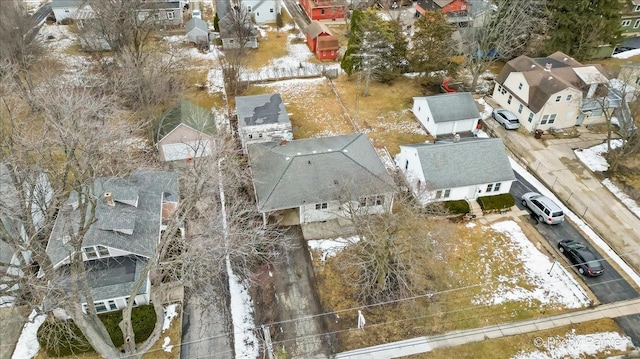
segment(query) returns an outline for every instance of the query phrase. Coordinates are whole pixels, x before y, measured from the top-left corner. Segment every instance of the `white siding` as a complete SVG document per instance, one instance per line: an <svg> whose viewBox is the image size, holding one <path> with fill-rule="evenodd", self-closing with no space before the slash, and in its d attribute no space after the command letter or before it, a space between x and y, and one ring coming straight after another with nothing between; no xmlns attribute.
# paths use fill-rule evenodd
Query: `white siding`
<svg viewBox="0 0 640 359"><path fill-rule="evenodd" d="M252 143L257 143L271 141L279 141L283 139L289 140L293 139L291 123L278 123L272 124L260 125L241 127L240 132L243 151L246 153L248 145Z"/></svg>
<svg viewBox="0 0 640 359"><path fill-rule="evenodd" d="M437 127L433 120L433 117L425 98L414 98L414 102L412 111L418 120L430 134L435 134Z"/></svg>
<svg viewBox="0 0 640 359"><path fill-rule="evenodd" d="M251 12L250 12L257 24L263 24L269 22L275 22L278 10L279 9L277 1L273 0L243 0L242 5L248 9L250 6Z"/></svg>
<svg viewBox="0 0 640 359"><path fill-rule="evenodd" d="M316 209L316 203L302 206L299 208L300 218L300 223L304 223L319 222L342 218L346 219L350 217L349 210L352 209L356 209L356 214L372 214L389 212L393 203L393 196L392 192L387 194L383 194L384 198L384 202L380 205L374 205L363 207L361 211L357 202L355 202L351 205L342 205L340 202L336 201L327 202L327 209Z"/></svg>
<svg viewBox="0 0 640 359"><path fill-rule="evenodd" d="M76 19L77 15L78 9L77 7L69 7L65 8L54 8L52 9L55 17L58 23L67 18Z"/></svg>

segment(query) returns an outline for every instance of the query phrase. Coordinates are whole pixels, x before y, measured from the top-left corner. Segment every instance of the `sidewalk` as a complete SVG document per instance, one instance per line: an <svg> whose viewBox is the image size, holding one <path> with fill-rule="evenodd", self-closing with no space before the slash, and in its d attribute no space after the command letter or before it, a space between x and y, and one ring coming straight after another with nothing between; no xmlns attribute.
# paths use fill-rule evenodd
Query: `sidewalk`
<svg viewBox="0 0 640 359"><path fill-rule="evenodd" d="M340 353L335 356L336 359L360 359L395 358L427 352L437 349L508 336L523 334L605 318L617 318L640 313L640 299L608 304L580 311L531 320L491 326L475 329L456 331L441 335L428 337L421 337Z"/></svg>
<svg viewBox="0 0 640 359"><path fill-rule="evenodd" d="M506 131L489 119L486 123L489 132L498 134L509 149L531 173L533 173L565 203L574 213L582 218L636 273L640 272L640 220L605 187L600 182L589 169L582 165L573 152L574 148L586 148L601 143L606 136L602 134L593 134L579 127L580 137L563 139L535 139L532 135L519 131ZM638 289L640 283L630 281L631 285ZM490 97L485 99L489 105L495 105ZM607 252L602 255L608 256Z"/></svg>

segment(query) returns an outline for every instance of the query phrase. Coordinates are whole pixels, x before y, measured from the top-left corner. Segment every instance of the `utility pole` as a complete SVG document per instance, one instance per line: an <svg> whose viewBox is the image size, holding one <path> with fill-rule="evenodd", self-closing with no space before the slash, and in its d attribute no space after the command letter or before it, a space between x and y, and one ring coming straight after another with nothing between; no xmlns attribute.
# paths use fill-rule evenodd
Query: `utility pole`
<svg viewBox="0 0 640 359"><path fill-rule="evenodd" d="M357 58L362 58L362 65L365 77L365 86L363 94L364 98L365 97L369 96L369 86L371 74L371 66L370 59L378 56L379 55L364 53L350 55Z"/></svg>

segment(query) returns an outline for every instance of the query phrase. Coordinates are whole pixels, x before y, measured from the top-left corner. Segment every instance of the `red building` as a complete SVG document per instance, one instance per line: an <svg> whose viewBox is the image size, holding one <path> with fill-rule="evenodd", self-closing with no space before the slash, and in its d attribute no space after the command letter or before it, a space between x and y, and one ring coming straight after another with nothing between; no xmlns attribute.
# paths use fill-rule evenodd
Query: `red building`
<svg viewBox="0 0 640 359"><path fill-rule="evenodd" d="M342 0L299 0L300 4L303 8L311 20L338 20L344 18L346 6Z"/></svg>
<svg viewBox="0 0 640 359"><path fill-rule="evenodd" d="M449 23L455 24L459 26L466 26L471 20L470 15L470 3L465 0L418 0L415 7L417 16L423 15L427 11L442 11L447 18Z"/></svg>
<svg viewBox="0 0 640 359"><path fill-rule="evenodd" d="M339 39L331 33L327 26L317 21L312 21L309 26L305 29L305 33L308 45L310 49L316 56L319 60L336 60L339 48Z"/></svg>

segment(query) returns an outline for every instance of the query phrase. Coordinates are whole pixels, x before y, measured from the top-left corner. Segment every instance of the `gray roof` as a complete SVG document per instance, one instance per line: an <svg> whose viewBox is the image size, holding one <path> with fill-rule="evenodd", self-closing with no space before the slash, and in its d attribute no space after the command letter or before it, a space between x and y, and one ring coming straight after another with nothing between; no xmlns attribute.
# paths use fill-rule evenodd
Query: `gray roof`
<svg viewBox="0 0 640 359"><path fill-rule="evenodd" d="M481 116L470 92L459 92L457 93L452 93L423 97L427 102L433 116L434 122L438 123L471 119L480 119Z"/></svg>
<svg viewBox="0 0 640 359"><path fill-rule="evenodd" d="M19 231L22 226L22 223L19 218L14 215L20 211L20 198L10 174L9 169L4 163L0 163L0 265L3 263L9 263L13 257L16 251L10 244L1 239L5 235L15 238L19 235ZM0 272L1 274L7 269L1 266Z"/></svg>
<svg viewBox="0 0 640 359"><path fill-rule="evenodd" d="M236 109L238 120L238 126L241 127L278 123L287 124L291 123L280 94L268 94L266 95L240 96L236 97Z"/></svg>
<svg viewBox="0 0 640 359"><path fill-rule="evenodd" d="M161 1L157 2L142 2L140 8L143 9L151 10L166 9L181 9L179 1Z"/></svg>
<svg viewBox="0 0 640 359"><path fill-rule="evenodd" d="M82 247L100 245L118 249L145 257L154 256L159 240L161 221L161 209L163 201L178 202L178 188L177 175L174 173L148 169L139 169L130 175L129 181L116 177L102 177L95 180L92 186L88 189L96 201L95 215L96 221L88 230L83 239ZM46 251L55 265L72 253L73 249L70 245L64 244L62 238L70 232L70 226L77 227L80 217L79 209L75 209L70 212L68 217L59 215L54 226ZM105 192L110 192L115 200L115 206L110 206L105 203L104 196ZM77 202L77 195L72 195L67 203ZM73 223L65 222L64 217L71 218ZM137 191L137 208L134 198Z"/></svg>
<svg viewBox="0 0 640 359"><path fill-rule="evenodd" d="M185 125L196 131L210 135L214 134L216 130L215 117L211 112L187 100L180 100L178 103L163 113L157 120L157 125L154 129L154 143L159 142L172 131L181 124Z"/></svg>
<svg viewBox="0 0 640 359"><path fill-rule="evenodd" d="M256 143L249 146L249 157L259 211L264 212L299 207L303 205L338 200L348 197L357 198L367 195L389 193L395 191L394 183L365 134L351 134L338 136L290 141L283 144L279 142Z"/></svg>
<svg viewBox="0 0 640 359"><path fill-rule="evenodd" d="M130 295L135 283L140 277L144 268L148 264L145 259L132 256L125 256L111 257L86 261L84 263L87 274L87 278L93 300L96 301L128 296ZM66 288L70 288L71 281L69 266L65 265L60 270L61 285ZM139 289L137 294L142 294L146 292L147 287L145 278L145 282ZM85 301L84 295L82 300Z"/></svg>
<svg viewBox="0 0 640 359"><path fill-rule="evenodd" d="M195 28L197 28L205 32L208 32L208 27L206 22L200 19L196 18L193 18L187 22L185 26L185 29L187 33L188 33Z"/></svg>
<svg viewBox="0 0 640 359"><path fill-rule="evenodd" d="M416 148L421 165L425 180L434 190L440 189L462 187L472 185L508 181L512 181L516 179L511 166L503 143L500 138L490 138L484 139L477 138L456 142L440 142L425 144L411 145L405 146Z"/></svg>

